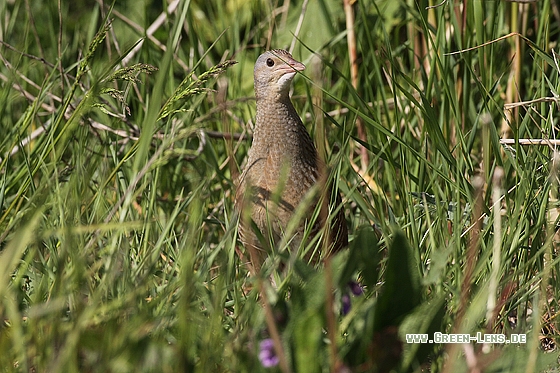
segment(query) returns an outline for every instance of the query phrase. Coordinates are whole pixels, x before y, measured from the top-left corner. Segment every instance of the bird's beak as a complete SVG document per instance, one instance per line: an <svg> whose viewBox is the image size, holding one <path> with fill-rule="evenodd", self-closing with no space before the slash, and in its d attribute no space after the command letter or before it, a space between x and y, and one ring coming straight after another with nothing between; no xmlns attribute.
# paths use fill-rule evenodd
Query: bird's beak
<svg viewBox="0 0 560 373"><path fill-rule="evenodd" d="M285 64L279 67L279 71L280 70L284 73L292 73L296 71L302 71L305 69L305 65L302 63L292 58L284 60Z"/></svg>
<svg viewBox="0 0 560 373"><path fill-rule="evenodd" d="M297 71L302 71L305 69L305 65L302 63L295 60L291 60L290 62L289 60L289 65L294 69Z"/></svg>

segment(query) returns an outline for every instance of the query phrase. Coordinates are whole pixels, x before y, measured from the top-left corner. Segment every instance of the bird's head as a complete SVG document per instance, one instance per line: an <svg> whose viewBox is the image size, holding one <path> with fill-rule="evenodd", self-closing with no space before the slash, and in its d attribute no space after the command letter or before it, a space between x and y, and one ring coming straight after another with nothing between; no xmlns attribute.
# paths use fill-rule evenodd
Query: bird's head
<svg viewBox="0 0 560 373"><path fill-rule="evenodd" d="M254 77L255 93L258 100L261 97L274 97L288 95L290 84L297 72L305 69L305 65L295 60L289 52L279 49L264 52L259 56L255 64L254 71Z"/></svg>

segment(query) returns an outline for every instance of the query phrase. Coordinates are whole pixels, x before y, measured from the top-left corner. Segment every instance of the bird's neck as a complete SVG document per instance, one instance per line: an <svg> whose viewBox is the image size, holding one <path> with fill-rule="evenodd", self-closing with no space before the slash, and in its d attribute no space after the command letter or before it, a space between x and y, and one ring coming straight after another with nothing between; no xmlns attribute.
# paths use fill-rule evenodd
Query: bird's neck
<svg viewBox="0 0 560 373"><path fill-rule="evenodd" d="M250 154L250 162L260 159L276 159L269 167L281 168L288 164L302 166L311 173L316 173L319 161L316 149L311 138L287 95L280 99L257 99L257 108L256 122ZM269 169L269 174L278 174L279 170Z"/></svg>
<svg viewBox="0 0 560 373"><path fill-rule="evenodd" d="M255 130L253 136L253 141L257 143L266 143L270 146L278 146L290 145L290 139L296 137L306 141L311 140L307 132L288 95L287 94L274 97L257 99L257 109Z"/></svg>

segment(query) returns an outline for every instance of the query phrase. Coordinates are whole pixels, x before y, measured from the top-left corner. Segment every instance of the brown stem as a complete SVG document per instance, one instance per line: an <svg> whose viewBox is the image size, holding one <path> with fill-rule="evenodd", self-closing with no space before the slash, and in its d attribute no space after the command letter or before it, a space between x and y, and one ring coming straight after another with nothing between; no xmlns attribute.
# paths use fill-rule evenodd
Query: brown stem
<svg viewBox="0 0 560 373"><path fill-rule="evenodd" d="M267 298L265 288L262 279L258 280L259 291L264 309L265 313L265 318L268 330L273 341L276 355L278 357L279 361L280 368L283 373L287 373L291 372L291 371L287 363L286 358L278 329L275 322L273 313Z"/></svg>
<svg viewBox="0 0 560 373"><path fill-rule="evenodd" d="M351 83L356 91L358 88L358 70L357 53L356 40L354 28L354 23L355 17L352 0L343 0L346 20L347 37L349 57L350 59L350 65ZM369 164L369 156L366 148L362 146L358 145L361 157L361 162L362 170L366 170ZM358 138L366 143L367 135L364 128L363 123L360 118L357 118L356 123Z"/></svg>

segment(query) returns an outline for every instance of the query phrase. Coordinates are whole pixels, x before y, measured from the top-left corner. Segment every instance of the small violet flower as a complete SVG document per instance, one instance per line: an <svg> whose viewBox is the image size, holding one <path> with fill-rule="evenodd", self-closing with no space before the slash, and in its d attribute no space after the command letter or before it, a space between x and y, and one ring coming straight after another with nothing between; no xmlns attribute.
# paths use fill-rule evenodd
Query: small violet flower
<svg viewBox="0 0 560 373"><path fill-rule="evenodd" d="M352 293L356 296L362 295L364 291L363 292L363 288L358 282L354 281L350 281L348 284Z"/></svg>
<svg viewBox="0 0 560 373"><path fill-rule="evenodd" d="M260 344L259 360L264 367L267 368L273 367L279 364L279 360L275 352L274 347L274 343L272 339L268 338L261 341Z"/></svg>
<svg viewBox="0 0 560 373"><path fill-rule="evenodd" d="M351 300L350 295L346 292L344 292L341 297L342 306L341 309L341 314L344 316L348 314L351 308ZM350 291L353 295L358 296L362 295L364 291L362 286L358 283L355 281L350 281L348 284Z"/></svg>
<svg viewBox="0 0 560 373"><path fill-rule="evenodd" d="M349 312L351 308L351 301L350 297L348 293L344 293L341 298L342 305L341 312L343 316L347 315Z"/></svg>

